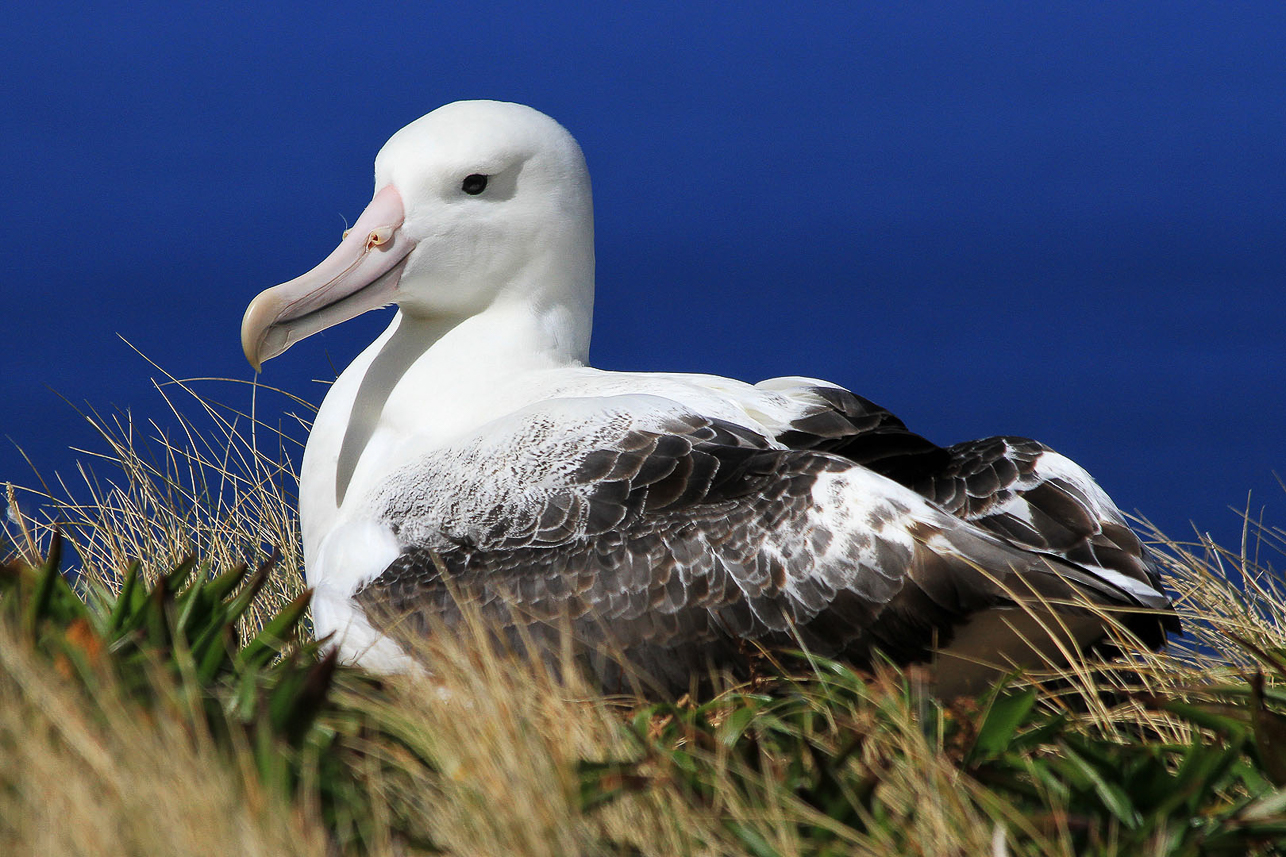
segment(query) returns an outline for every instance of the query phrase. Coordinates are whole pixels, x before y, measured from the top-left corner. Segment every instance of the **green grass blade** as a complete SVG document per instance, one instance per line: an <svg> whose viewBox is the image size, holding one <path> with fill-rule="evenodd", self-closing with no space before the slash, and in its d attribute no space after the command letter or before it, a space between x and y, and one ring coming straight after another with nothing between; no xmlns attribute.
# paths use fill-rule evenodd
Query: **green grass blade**
<svg viewBox="0 0 1286 857"><path fill-rule="evenodd" d="M1010 746L1019 727L1026 721L1036 702L1038 692L1033 687L1023 692L998 696L992 703L985 716L973 744L966 757L967 764L979 759L992 757L1002 752Z"/></svg>
<svg viewBox="0 0 1286 857"><path fill-rule="evenodd" d="M239 667L262 667L288 643L291 633L295 630L305 614L311 601L312 591L308 590L298 596L272 618L250 642L237 653L236 657Z"/></svg>
<svg viewBox="0 0 1286 857"><path fill-rule="evenodd" d="M139 582L141 564L137 559L129 563L123 581L107 623L108 635L114 635L121 631L128 623L129 616L134 606L134 594Z"/></svg>

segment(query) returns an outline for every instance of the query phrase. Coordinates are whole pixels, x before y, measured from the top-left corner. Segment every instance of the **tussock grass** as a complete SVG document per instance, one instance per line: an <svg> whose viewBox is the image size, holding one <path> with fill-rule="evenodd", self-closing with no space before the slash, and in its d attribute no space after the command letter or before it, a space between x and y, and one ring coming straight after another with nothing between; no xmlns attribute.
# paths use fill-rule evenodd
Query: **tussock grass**
<svg viewBox="0 0 1286 857"><path fill-rule="evenodd" d="M317 734L337 736L338 766L306 754L286 792L265 774L249 733L219 731L180 705L142 706L107 676L89 694L66 665L41 653L29 636L0 622L0 853L175 853L326 854L340 846L361 853L720 855L1286 854L1286 635L1286 595L1279 570L1286 532L1248 522L1243 546L1228 551L1203 538L1182 543L1151 532L1187 631L1164 652L1142 652L1122 638L1123 657L1109 665L1080 662L1014 677L980 698L940 702L925 693L922 671L882 668L867 676L818 659L787 660L783 676L677 704L602 695L570 671L504 654L477 621L423 641L422 659L434 674L373 681L343 668L336 673ZM291 399L299 418L277 427L196 394L191 383L169 378L157 387L173 410L177 430L135 426L127 416L86 415L107 446L78 482L9 491L8 542L34 565L47 550L55 526L68 538L83 596L110 602L133 559L153 584L189 554L218 571L280 549L280 565L242 621L242 645L303 590L290 435L307 424L307 406ZM191 696L183 674L157 668L158 700ZM206 690L235 714L235 693L223 686ZM338 804L368 813L358 819L333 810Z"/></svg>
<svg viewBox="0 0 1286 857"><path fill-rule="evenodd" d="M21 855L211 854L300 855L325 853L326 837L323 829L264 789L247 772L227 763L208 735L192 731L190 719L161 711L147 716L108 683L92 701L9 627L0 626L0 854Z"/></svg>
<svg viewBox="0 0 1286 857"><path fill-rule="evenodd" d="M556 673L542 663L499 653L483 627L471 621L464 635L427 640L420 654L435 669L432 679L399 681L396 709L414 712L414 728L441 778L429 810L436 843L451 853L557 855L613 853L668 854L719 854L710 846L726 840L715 817L666 790L640 790L596 811L584 805L579 765L582 759L632 755L637 748L621 730L622 714L633 702L605 698L581 682L574 672Z"/></svg>
<svg viewBox="0 0 1286 857"><path fill-rule="evenodd" d="M296 505L297 475L291 458L298 459L314 407L278 389L255 384L249 413L196 392L192 385L201 383L240 395L241 382L211 379L180 380L168 375L154 385L173 416L173 426L137 425L129 412L104 415L92 410L81 415L100 437L105 450L76 450L87 457L78 466L77 481L60 476L52 484L41 478L39 490L6 485L9 511L3 532L21 555L35 565L54 528L58 529L78 559L75 573L111 594L118 592L129 563L139 561L144 580L152 581L186 557L194 556L214 568L225 568L278 551L278 573L269 580L266 595L248 613L243 639L304 590L302 551ZM271 425L256 418L255 409L278 413L288 407L286 424Z"/></svg>

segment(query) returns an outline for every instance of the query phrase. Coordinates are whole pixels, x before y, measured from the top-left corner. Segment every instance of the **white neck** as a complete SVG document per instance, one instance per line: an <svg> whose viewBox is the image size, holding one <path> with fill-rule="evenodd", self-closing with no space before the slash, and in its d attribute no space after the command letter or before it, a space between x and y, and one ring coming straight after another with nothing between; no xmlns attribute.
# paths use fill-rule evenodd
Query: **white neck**
<svg viewBox="0 0 1286 857"><path fill-rule="evenodd" d="M387 330L340 375L320 408L305 454L301 502L311 506L303 520L320 522L333 517L347 500L357 499L398 465L524 405L532 387L524 379L545 370L584 365L588 349L592 307L592 278L589 284L568 282L560 299L549 299L549 288L535 292L546 299L532 298L531 291L512 283L483 312L464 317L430 317L399 311Z"/></svg>

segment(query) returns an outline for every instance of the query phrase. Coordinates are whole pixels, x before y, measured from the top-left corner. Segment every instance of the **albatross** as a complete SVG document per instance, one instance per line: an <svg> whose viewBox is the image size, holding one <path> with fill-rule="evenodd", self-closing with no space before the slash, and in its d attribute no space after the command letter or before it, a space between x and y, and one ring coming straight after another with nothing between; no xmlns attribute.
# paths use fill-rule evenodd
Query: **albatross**
<svg viewBox="0 0 1286 857"><path fill-rule="evenodd" d="M802 650L865 667L878 658L935 664L940 688L970 689L999 670L1060 659L1110 638L1156 648L1178 624L1154 562L1107 493L1076 463L1030 438L996 437L941 447L912 432L889 411L835 384L806 377L776 378L753 384L706 374L608 372L588 366L595 265L590 178L582 152L568 130L535 109L511 103L469 100L440 107L396 132L376 155L374 197L335 250L312 271L256 295L243 316L242 349L255 370L303 338L372 309L397 304L391 325L338 376L316 415L303 457L299 497L306 579L314 594L314 628L344 659L380 672L416 669L414 637L459 624L465 604L475 606L505 641L541 643L567 633L585 650L604 684L628 673L661 692L680 693L715 669L744 675L751 650Z"/></svg>

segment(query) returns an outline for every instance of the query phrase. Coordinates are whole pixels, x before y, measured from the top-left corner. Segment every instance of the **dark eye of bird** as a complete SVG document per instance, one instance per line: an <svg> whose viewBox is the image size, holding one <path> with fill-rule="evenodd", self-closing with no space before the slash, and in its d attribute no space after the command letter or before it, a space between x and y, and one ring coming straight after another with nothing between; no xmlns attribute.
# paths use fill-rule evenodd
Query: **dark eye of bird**
<svg viewBox="0 0 1286 857"><path fill-rule="evenodd" d="M464 179L462 183L462 189L466 194L473 195L481 194L487 188L488 176L483 174L471 174Z"/></svg>

